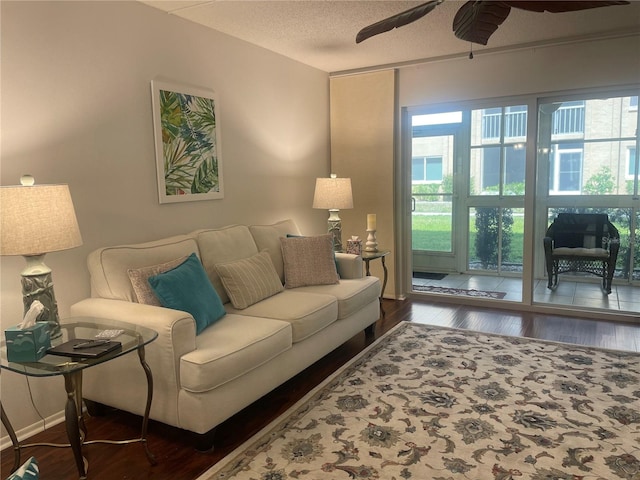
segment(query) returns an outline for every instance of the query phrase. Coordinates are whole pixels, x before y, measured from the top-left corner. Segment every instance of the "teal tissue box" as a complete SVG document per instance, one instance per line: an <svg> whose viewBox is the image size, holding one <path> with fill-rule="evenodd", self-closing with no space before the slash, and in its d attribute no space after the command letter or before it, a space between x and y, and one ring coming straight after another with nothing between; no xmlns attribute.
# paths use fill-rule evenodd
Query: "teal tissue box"
<svg viewBox="0 0 640 480"><path fill-rule="evenodd" d="M47 322L37 322L35 325L26 329L19 329L17 326L6 329L5 332L7 351L7 359L11 362L33 362L37 361L44 356L51 345L49 328Z"/></svg>

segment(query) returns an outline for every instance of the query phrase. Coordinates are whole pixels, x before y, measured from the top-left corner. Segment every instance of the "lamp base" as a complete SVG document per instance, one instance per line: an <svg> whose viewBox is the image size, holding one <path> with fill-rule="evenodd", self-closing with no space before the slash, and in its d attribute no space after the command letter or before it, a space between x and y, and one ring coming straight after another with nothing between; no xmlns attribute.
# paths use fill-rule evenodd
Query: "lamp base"
<svg viewBox="0 0 640 480"><path fill-rule="evenodd" d="M333 242L333 248L334 252L343 252L343 247L341 238L342 228L341 220L338 214L339 210L329 209L328 228L328 233L332 234Z"/></svg>
<svg viewBox="0 0 640 480"><path fill-rule="evenodd" d="M51 339L60 337L62 334L60 326L57 303L55 297L51 272L37 274L22 274L22 288L24 308L24 315L30 308L32 303L37 299L45 308L37 319L38 322L48 322L50 334Z"/></svg>

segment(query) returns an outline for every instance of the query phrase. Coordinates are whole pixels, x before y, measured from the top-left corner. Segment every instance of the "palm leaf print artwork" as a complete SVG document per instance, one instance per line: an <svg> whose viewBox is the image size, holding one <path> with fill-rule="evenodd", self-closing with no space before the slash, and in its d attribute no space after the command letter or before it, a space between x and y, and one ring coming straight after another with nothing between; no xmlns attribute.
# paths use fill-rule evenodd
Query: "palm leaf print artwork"
<svg viewBox="0 0 640 480"><path fill-rule="evenodd" d="M154 112L154 120L160 120L156 127L156 150L161 140L162 160L162 178L159 176L160 188L164 183L164 192L160 192L161 201L183 201L216 198L222 198L221 177L216 130L215 98L191 93L184 93L157 85L158 89L154 89L154 104L159 112ZM158 158L158 168L161 160Z"/></svg>

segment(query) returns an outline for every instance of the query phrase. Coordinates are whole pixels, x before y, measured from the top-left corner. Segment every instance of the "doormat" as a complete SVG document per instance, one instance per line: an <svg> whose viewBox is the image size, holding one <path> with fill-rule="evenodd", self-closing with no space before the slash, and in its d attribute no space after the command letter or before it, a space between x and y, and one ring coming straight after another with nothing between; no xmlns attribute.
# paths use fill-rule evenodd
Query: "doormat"
<svg viewBox="0 0 640 480"><path fill-rule="evenodd" d="M471 290L457 288L423 285L413 285L412 287L414 291L433 293L455 295L483 298L501 299L506 296L506 292L490 291L470 289Z"/></svg>
<svg viewBox="0 0 640 480"><path fill-rule="evenodd" d="M424 272L413 272L413 278L417 278L433 280L440 280L444 279L447 275L446 273Z"/></svg>

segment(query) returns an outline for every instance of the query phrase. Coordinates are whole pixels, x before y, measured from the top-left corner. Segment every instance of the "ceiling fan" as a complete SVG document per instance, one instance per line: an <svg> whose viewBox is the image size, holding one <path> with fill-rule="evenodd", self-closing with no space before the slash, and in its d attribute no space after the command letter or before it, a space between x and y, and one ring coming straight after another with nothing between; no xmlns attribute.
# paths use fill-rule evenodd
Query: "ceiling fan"
<svg viewBox="0 0 640 480"><path fill-rule="evenodd" d="M490 37L504 21L510 13L512 7L535 12L545 12L558 13L575 11L608 6L629 4L629 1L539 1L513 0L511 1L469 1L463 4L455 16L453 23L453 30L456 37L469 42L486 45ZM371 37L411 23L423 17L435 9L435 8L445 0L432 0L368 26L359 31L356 37L357 44Z"/></svg>

